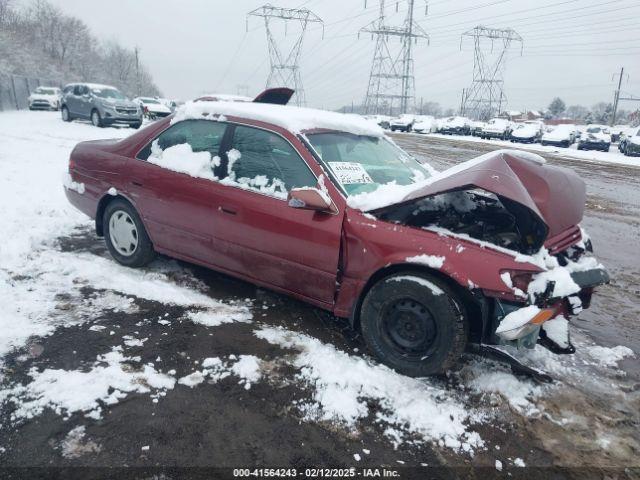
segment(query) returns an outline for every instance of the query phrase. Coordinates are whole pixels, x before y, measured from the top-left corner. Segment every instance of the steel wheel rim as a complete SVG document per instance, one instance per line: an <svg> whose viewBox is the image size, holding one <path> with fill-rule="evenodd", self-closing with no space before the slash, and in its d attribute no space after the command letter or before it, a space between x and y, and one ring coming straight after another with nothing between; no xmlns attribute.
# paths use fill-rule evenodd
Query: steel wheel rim
<svg viewBox="0 0 640 480"><path fill-rule="evenodd" d="M134 254L138 245L138 233L135 223L129 214L122 210L116 210L111 216L109 220L109 235L111 243L117 252L122 255L128 257Z"/></svg>
<svg viewBox="0 0 640 480"><path fill-rule="evenodd" d="M97 112L94 112L92 115L92 122L94 126L98 126L99 122L99 117Z"/></svg>
<svg viewBox="0 0 640 480"><path fill-rule="evenodd" d="M387 342L399 353L406 357L422 358L429 355L436 343L438 332L436 323L429 309L421 303L409 298L394 300L383 310L382 333Z"/></svg>

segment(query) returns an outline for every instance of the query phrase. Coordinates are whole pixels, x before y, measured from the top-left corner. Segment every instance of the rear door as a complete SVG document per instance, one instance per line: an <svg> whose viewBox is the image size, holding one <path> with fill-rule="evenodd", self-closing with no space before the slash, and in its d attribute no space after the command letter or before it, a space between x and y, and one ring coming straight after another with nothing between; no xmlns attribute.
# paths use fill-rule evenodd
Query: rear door
<svg viewBox="0 0 640 480"><path fill-rule="evenodd" d="M328 214L293 208L287 204L287 192L293 187L317 187L317 178L293 146L283 137L271 131L247 126L231 126L223 146L222 169L227 175L221 182L225 187L216 212L214 236L225 244L228 256L241 268L244 275L328 306L333 305L338 264L342 223L342 214Z"/></svg>
<svg viewBox="0 0 640 480"><path fill-rule="evenodd" d="M215 245L212 234L215 208L221 203L218 194L219 186L214 180L213 168L226 127L224 123L205 120L187 120L173 125L163 132L140 152L129 173L130 188L154 244L161 250L209 264L218 264L219 246Z"/></svg>

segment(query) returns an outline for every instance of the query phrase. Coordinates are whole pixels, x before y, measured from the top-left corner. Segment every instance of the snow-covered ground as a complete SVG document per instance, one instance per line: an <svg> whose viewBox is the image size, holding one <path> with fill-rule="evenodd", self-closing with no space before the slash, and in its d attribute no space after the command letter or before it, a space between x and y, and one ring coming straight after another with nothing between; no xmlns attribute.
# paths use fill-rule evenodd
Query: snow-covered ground
<svg viewBox="0 0 640 480"><path fill-rule="evenodd" d="M129 135L132 129L98 129L86 123L63 123L55 112L0 112L0 212L3 218L4 240L0 244L0 298L6 299L0 318L0 408L12 413L0 429L0 451L8 447L1 430L13 430L46 411L82 422L71 430L60 451L70 451L84 436L84 429L100 419L108 428L110 411L128 397L143 395L156 405L180 389L192 391L222 382L236 382L250 395L256 383L279 388L295 384L303 393L283 409L306 422L333 425L354 434L369 424L397 448L422 442L469 458L483 451L494 451L485 427L531 420L547 424L558 435L567 435L559 441L570 448L572 434L597 438L606 433L608 454L615 458L620 445L639 444L640 440L627 437L627 431L610 430L610 423L585 418L594 407L593 394L625 404L628 390L619 362L636 354L624 345L610 348L597 345L579 332L573 338L579 352L572 356L556 356L539 347L523 354L527 362L552 374L559 381L546 386L512 374L505 366L474 357L466 358L463 369L450 379L412 379L396 373L355 350L347 351L288 324L286 328L269 323L257 298L226 299L179 263L160 258L147 269L133 270L122 267L108 258L87 251L77 252L60 249L60 238L88 231L93 223L68 204L61 185L71 149L80 141ZM163 361L165 345L135 331L126 335L98 320L107 312L141 319L135 325L167 339L179 325L197 326L215 335L216 329L234 326L253 329L254 340L283 349L286 353L273 359L241 353L243 345L227 345L224 353L214 349L201 356L189 356L190 371L179 374ZM34 341L45 342L47 336L71 327L86 329L87 334L101 336L107 344L76 369L39 364L18 380L2 363L8 355L28 356ZM153 320L144 316L144 301L167 311ZM500 458L496 461L515 466L528 463L528 458ZM168 314L174 306L183 309L178 317ZM571 402L561 402L568 392L574 392ZM88 295L82 290L89 287L97 292Z"/></svg>
<svg viewBox="0 0 640 480"><path fill-rule="evenodd" d="M635 166L640 166L640 157L627 157L618 150L617 145L611 145L609 152L605 152L592 150L577 150L577 143L567 148L548 145L543 146L539 143L512 143L514 142L495 139L482 139L479 137L459 135L448 135L433 133L426 134L410 133L405 135L415 135L446 139L464 142L478 143L482 143L494 145L498 148L511 148L520 149L558 156L568 158L573 158L593 162Z"/></svg>

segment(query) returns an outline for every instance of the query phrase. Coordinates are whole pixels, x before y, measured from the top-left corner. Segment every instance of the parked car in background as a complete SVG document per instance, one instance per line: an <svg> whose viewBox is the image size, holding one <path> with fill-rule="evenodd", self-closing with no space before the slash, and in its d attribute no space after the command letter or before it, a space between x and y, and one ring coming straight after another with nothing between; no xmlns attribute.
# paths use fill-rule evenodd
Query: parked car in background
<svg viewBox="0 0 640 480"><path fill-rule="evenodd" d="M39 86L28 96L28 106L30 110L59 110L62 99L62 92L60 88L55 87Z"/></svg>
<svg viewBox="0 0 640 480"><path fill-rule="evenodd" d="M568 147L574 143L576 139L576 126L571 124L560 124L552 128L544 133L541 138L541 145L551 145L555 146Z"/></svg>
<svg viewBox="0 0 640 480"><path fill-rule="evenodd" d="M598 150L608 152L611 144L611 137L606 128L601 126L589 126L579 139L577 149L580 150Z"/></svg>
<svg viewBox="0 0 640 480"><path fill-rule="evenodd" d="M507 140L511 133L512 129L511 122L505 119L501 118L493 118L486 123L481 132L480 137L484 139L499 138L497 139Z"/></svg>
<svg viewBox="0 0 640 480"><path fill-rule="evenodd" d="M540 122L524 122L526 123L521 123L515 126L511 133L510 138L512 142L527 143L535 143L539 141L542 136L543 130L543 124Z"/></svg>
<svg viewBox="0 0 640 480"><path fill-rule="evenodd" d="M161 118L169 115L172 113L171 109L164 104L160 100L148 97L137 97L133 99L133 102L137 104L142 108L144 116L151 119Z"/></svg>
<svg viewBox="0 0 640 480"><path fill-rule="evenodd" d="M387 131L390 127L390 123L391 117L384 115L367 115L363 117L370 121L371 121L379 126Z"/></svg>
<svg viewBox="0 0 640 480"><path fill-rule="evenodd" d="M476 137L480 137L482 132L482 129L486 126L485 122L479 121L472 121L470 127L470 132L472 136Z"/></svg>
<svg viewBox="0 0 640 480"><path fill-rule="evenodd" d="M422 115L418 115L413 126L413 131L417 133L433 133L437 131L438 127L436 120L433 116Z"/></svg>
<svg viewBox="0 0 640 480"><path fill-rule="evenodd" d="M468 118L457 116L447 118L441 125L439 132L443 134L468 135L470 134L471 126L471 122Z"/></svg>
<svg viewBox="0 0 640 480"><path fill-rule="evenodd" d="M392 132L398 130L404 132L410 132L412 129L415 122L415 116L408 114L403 114L398 117L394 118L390 121L390 128Z"/></svg>
<svg viewBox="0 0 640 480"><path fill-rule="evenodd" d="M626 156L633 156L640 155L640 128L636 127L630 131L625 132L620 140L618 149Z"/></svg>
<svg viewBox="0 0 640 480"><path fill-rule="evenodd" d="M588 307L595 287L608 281L608 273L591 255L591 244L580 228L586 200L585 184L573 171L548 164L536 154L507 150L493 152L438 174L396 146L376 124L356 116L278 105L232 102L196 102L124 139L81 143L71 152L65 191L69 202L92 218L114 260L127 267L147 266L158 253L211 268L294 297L346 319L359 331L371 352L379 361L411 377L440 374L455 368L467 346L504 345L533 348L538 342L556 353L573 353L565 320ZM393 183L393 191L377 192Z"/></svg>
<svg viewBox="0 0 640 480"><path fill-rule="evenodd" d="M77 119L86 119L91 121L94 126L101 127L117 124L128 125L133 128L140 128L143 120L143 113L139 105L130 100L116 88L112 86L88 83L74 83L64 87L61 111L63 120L68 122Z"/></svg>

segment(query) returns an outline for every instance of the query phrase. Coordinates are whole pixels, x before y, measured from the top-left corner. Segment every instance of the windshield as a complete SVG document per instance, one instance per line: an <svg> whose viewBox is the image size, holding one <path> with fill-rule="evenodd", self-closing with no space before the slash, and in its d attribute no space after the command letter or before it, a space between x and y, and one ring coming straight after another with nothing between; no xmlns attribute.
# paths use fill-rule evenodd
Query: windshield
<svg viewBox="0 0 640 480"><path fill-rule="evenodd" d="M37 88L35 91L35 93L39 94L48 95L54 95L55 93L56 92L52 89L41 88Z"/></svg>
<svg viewBox="0 0 640 480"><path fill-rule="evenodd" d="M603 130L599 127L591 127L593 128L588 128L587 131L589 133L599 133Z"/></svg>
<svg viewBox="0 0 640 480"><path fill-rule="evenodd" d="M350 196L366 192L372 192L382 185L394 182L399 185L408 185L424 179L430 176L427 170L416 160L384 138L361 136L340 132L308 134L307 138L318 154L323 162L331 171L346 194Z"/></svg>
<svg viewBox="0 0 640 480"><path fill-rule="evenodd" d="M101 98L115 99L120 100L124 100L125 96L119 91L115 89L92 89L92 93L97 96Z"/></svg>
<svg viewBox="0 0 640 480"><path fill-rule="evenodd" d="M144 98L140 100L146 104L159 104L159 102L154 99Z"/></svg>

